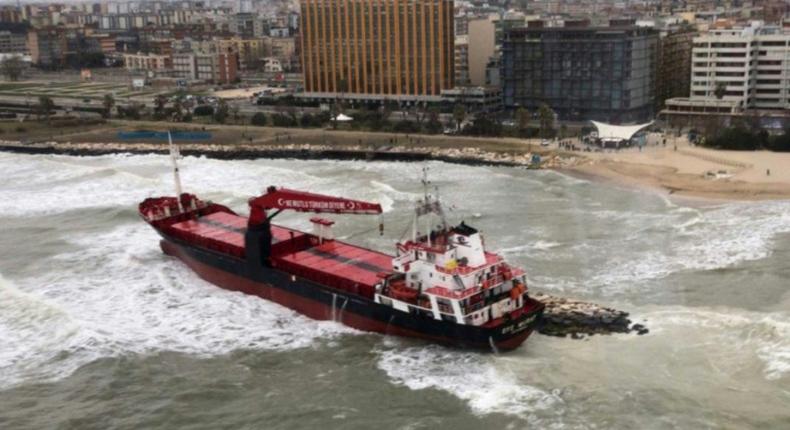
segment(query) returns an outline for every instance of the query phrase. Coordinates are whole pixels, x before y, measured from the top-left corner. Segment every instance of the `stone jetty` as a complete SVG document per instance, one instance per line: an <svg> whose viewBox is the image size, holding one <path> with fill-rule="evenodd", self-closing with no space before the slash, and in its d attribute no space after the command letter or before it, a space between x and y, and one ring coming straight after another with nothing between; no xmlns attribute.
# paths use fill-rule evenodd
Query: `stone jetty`
<svg viewBox="0 0 790 430"><path fill-rule="evenodd" d="M641 335L648 333L648 329L643 324L633 324L626 312L586 302L539 293L534 293L532 297L544 303L546 307L542 322L538 329L539 333L551 336L579 338L595 334L634 333Z"/></svg>
<svg viewBox="0 0 790 430"><path fill-rule="evenodd" d="M382 161L419 161L432 160L471 165L491 165L517 167L546 168L561 168L578 164L582 158L549 150L541 152L541 161L538 166L533 163L531 152L517 153L495 152L487 151L472 147L462 148L445 148L424 146L416 147L401 145L375 147L351 145L337 146L309 144L252 144L243 143L228 145L205 143L179 143L180 154L190 156L202 156L221 159L290 158L301 159L324 159ZM141 154L152 153L167 154L168 148L166 144L135 142L105 142L97 143L48 141L29 143L14 141L0 140L0 151L27 153L74 155L101 155L119 153L128 153Z"/></svg>

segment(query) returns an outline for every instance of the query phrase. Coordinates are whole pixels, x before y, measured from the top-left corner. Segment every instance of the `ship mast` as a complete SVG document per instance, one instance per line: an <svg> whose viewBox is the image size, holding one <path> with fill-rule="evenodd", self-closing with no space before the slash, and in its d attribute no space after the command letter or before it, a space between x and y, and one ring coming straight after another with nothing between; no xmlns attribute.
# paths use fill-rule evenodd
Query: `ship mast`
<svg viewBox="0 0 790 430"><path fill-rule="evenodd" d="M429 247L431 244L431 221L430 214L436 214L441 220L441 226L443 230L447 230L447 225L446 218L439 199L438 187L435 187L436 195L432 197L429 193L429 181L427 176L428 168L424 166L422 181L424 194L423 198L419 200L415 208L412 230L412 241L417 242L419 223L419 217L426 216L426 222L427 230L426 235Z"/></svg>
<svg viewBox="0 0 790 430"><path fill-rule="evenodd" d="M176 160L180 157L180 153L178 147L173 143L172 136L170 131L168 131L168 135L170 156L173 168L174 179L175 185L176 197L179 209L179 211L183 213L184 209L181 202L182 187L180 177L179 168Z"/></svg>

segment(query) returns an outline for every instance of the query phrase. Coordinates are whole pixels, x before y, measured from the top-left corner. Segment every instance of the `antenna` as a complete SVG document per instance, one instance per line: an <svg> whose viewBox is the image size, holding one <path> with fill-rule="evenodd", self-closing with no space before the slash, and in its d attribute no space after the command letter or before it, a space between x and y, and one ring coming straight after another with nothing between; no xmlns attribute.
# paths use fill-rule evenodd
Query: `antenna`
<svg viewBox="0 0 790 430"><path fill-rule="evenodd" d="M182 205L181 200L182 189L178 165L176 160L180 157L180 153L178 147L173 143L172 136L170 131L168 131L168 136L170 155L171 160L173 168L176 196L178 204L179 210L183 213L184 209Z"/></svg>
<svg viewBox="0 0 790 430"><path fill-rule="evenodd" d="M430 182L428 180L428 167L426 166L422 168L423 176L421 181L423 185L424 191L424 197L426 204L428 201L428 186Z"/></svg>

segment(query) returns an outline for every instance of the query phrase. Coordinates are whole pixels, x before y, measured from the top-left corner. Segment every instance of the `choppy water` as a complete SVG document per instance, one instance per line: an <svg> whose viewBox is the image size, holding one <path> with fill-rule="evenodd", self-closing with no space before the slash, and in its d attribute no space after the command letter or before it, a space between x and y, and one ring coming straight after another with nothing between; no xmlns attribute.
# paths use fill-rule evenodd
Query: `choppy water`
<svg viewBox="0 0 790 430"><path fill-rule="evenodd" d="M80 429L267 428L573 428L790 428L790 202L708 204L688 208L656 195L592 183L554 173L429 163L454 222L463 218L484 230L489 247L502 250L509 260L527 268L533 289L598 301L628 310L652 329L648 336L599 336L582 341L534 336L519 350L499 356L458 351L413 341L357 332L334 323L312 321L272 303L215 288L160 252L156 235L136 217L135 204L148 195L172 194L167 159L159 156L64 157L0 154L0 429L76 428ZM226 161L186 158L182 171L187 190L243 211L246 198L273 184L383 202L387 235L378 237L375 218L339 217L339 235L386 251L405 229L411 203L419 194L420 164L292 161ZM307 227L306 217L293 216L282 219L292 226Z"/></svg>

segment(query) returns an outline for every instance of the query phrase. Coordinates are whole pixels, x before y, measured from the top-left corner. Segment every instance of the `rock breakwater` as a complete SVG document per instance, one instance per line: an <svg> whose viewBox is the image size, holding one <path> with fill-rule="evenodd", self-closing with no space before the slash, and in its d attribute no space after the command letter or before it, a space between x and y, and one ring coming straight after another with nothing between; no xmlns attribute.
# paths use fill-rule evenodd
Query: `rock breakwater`
<svg viewBox="0 0 790 430"><path fill-rule="evenodd" d="M181 143L179 146L181 154L191 156L203 156L220 159L292 158L301 159L323 159L383 161L418 161L433 160L472 165L493 165L517 167L548 168L560 168L577 164L578 157L565 155L549 150L539 153L541 160L539 164L533 163L533 152L492 152L473 147L455 148L428 147L424 146L414 147L403 145L372 147L349 145L338 146L307 144L243 144ZM53 141L32 143L25 143L17 141L0 141L0 150L8 152L73 155L102 155L118 153L132 153L137 154L156 153L163 154L168 152L168 145L159 143L119 142L86 143Z"/></svg>
<svg viewBox="0 0 790 430"><path fill-rule="evenodd" d="M546 305L542 321L538 329L539 333L552 336L579 338L595 334L634 333L641 335L648 333L648 329L643 324L633 324L629 318L629 313L592 303L554 296L541 293L537 293L532 296Z"/></svg>

